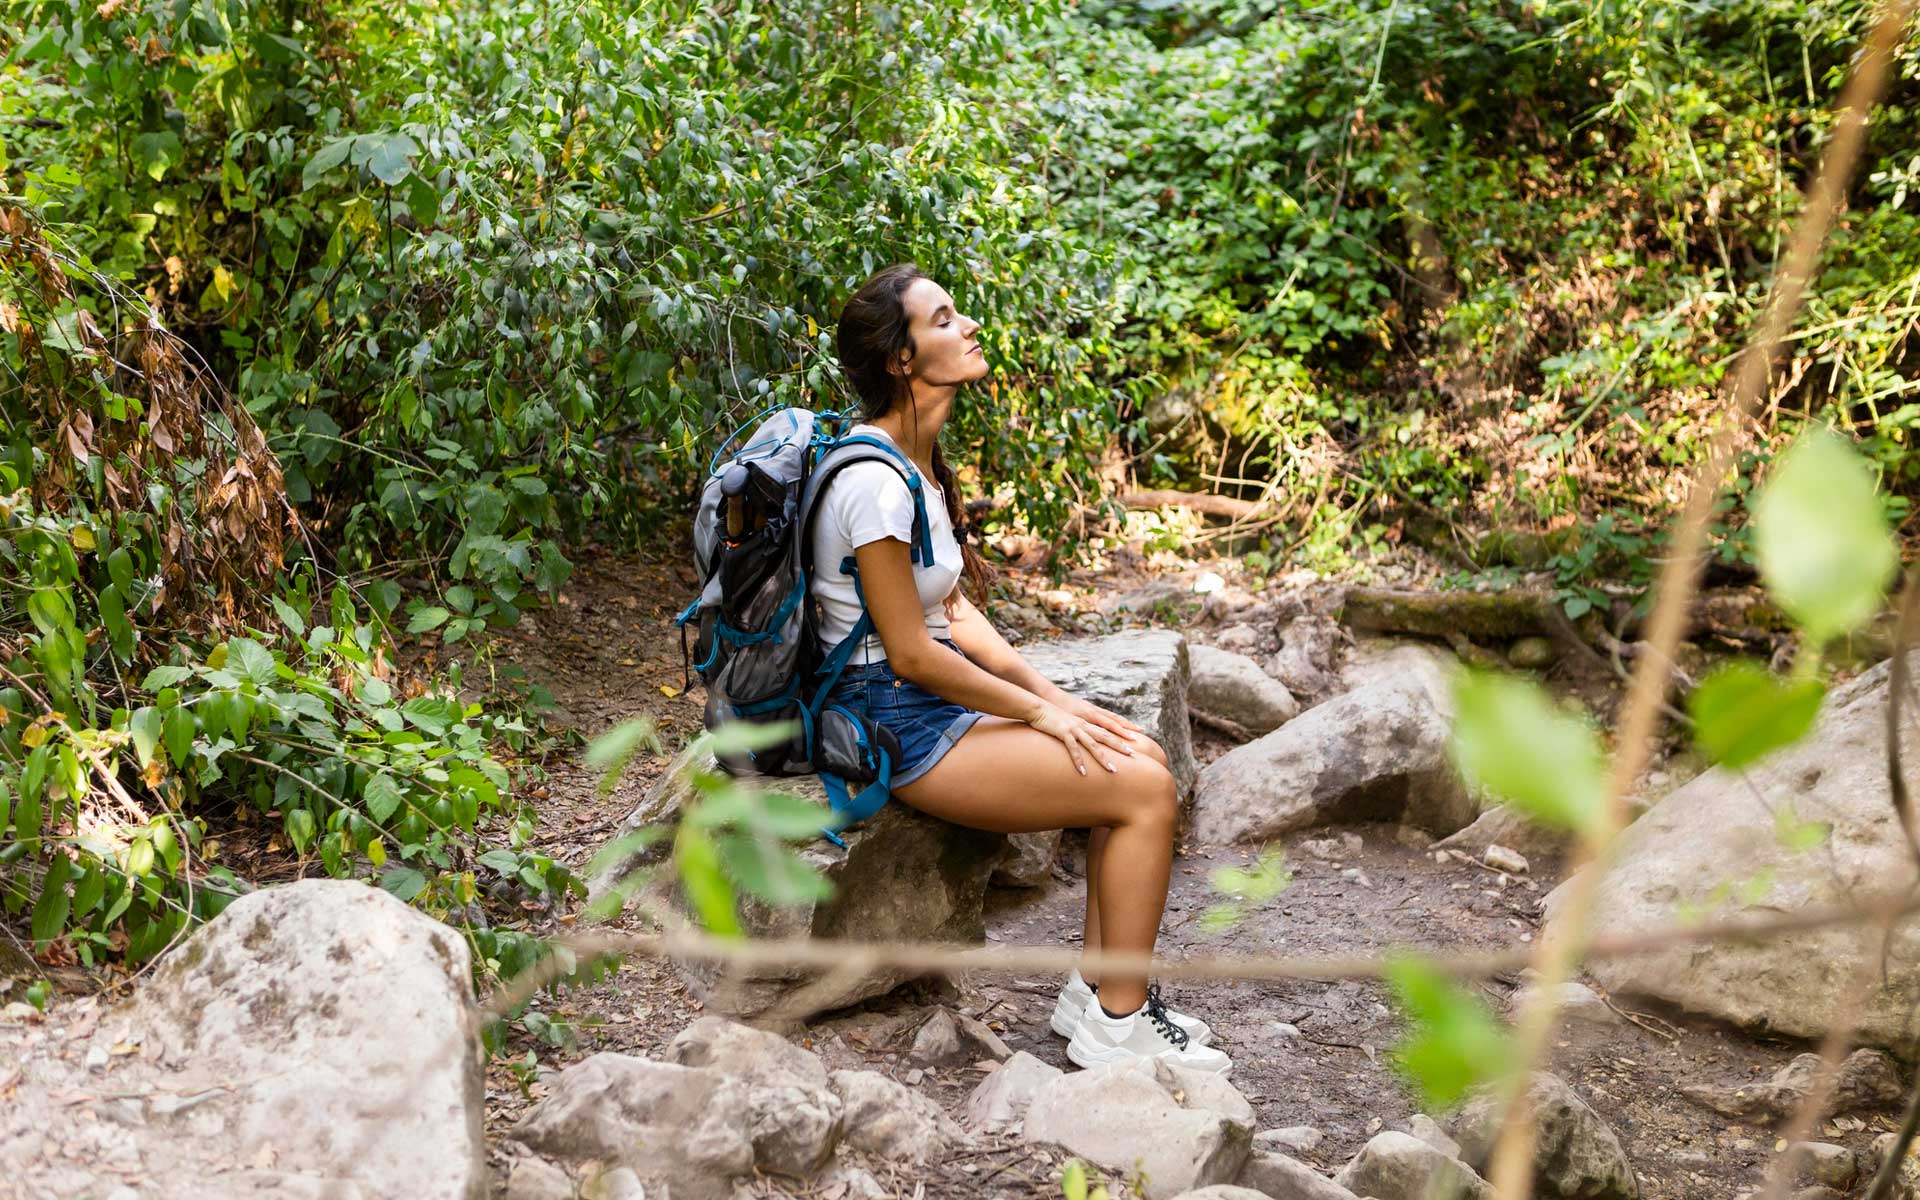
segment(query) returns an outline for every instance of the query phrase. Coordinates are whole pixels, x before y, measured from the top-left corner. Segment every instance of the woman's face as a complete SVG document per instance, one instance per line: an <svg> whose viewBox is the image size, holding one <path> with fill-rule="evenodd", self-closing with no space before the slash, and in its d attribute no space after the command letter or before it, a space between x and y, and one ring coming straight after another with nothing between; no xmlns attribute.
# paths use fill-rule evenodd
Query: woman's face
<svg viewBox="0 0 1920 1200"><path fill-rule="evenodd" d="M989 371L977 336L981 325L958 312L953 298L941 286L925 278L913 280L903 295L903 303L909 319L909 332L917 351L902 364L910 377L934 386L956 386L982 378Z"/></svg>

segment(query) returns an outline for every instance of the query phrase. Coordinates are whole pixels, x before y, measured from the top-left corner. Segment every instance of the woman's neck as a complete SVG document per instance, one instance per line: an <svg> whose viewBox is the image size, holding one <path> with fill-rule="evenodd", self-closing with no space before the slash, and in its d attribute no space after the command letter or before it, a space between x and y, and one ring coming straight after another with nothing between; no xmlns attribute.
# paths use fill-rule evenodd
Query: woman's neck
<svg viewBox="0 0 1920 1200"><path fill-rule="evenodd" d="M908 457L930 480L934 475L932 461L938 433L945 422L944 405L936 418L930 415L927 406L923 404L916 423L912 410L898 407L868 423L882 429Z"/></svg>

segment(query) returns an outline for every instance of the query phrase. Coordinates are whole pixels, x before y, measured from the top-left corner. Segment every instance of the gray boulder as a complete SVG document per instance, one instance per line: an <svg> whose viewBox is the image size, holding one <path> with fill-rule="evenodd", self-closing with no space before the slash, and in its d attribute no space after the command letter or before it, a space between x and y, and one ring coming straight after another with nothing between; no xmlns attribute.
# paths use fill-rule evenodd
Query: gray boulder
<svg viewBox="0 0 1920 1200"><path fill-rule="evenodd" d="M1907 894L1916 869L1892 806L1887 779L1885 713L1889 664L1883 663L1831 694L1809 737L1736 773L1713 769L1676 789L1624 832L1592 906L1592 933L1600 938L1628 938L1670 928L1687 906L1701 906L1717 918L1768 917ZM1591 972L1609 992L1653 996L1699 1013L1800 1038L1817 1039L1827 1032L1833 1013L1846 1011L1863 966L1873 982L1857 1023L1864 1039L1908 1056L1915 1049L1910 1016L1920 997L1920 930L1908 917L1885 944L1874 921L1851 922L1767 937L1682 945L1593 962ZM1825 844L1809 852L1782 845L1776 813L1830 827ZM1920 736L1908 721L1902 743L1905 762L1920 761ZM1565 885L1548 897L1550 914L1564 902ZM1740 886L1751 880L1771 881L1756 890Z"/></svg>
<svg viewBox="0 0 1920 1200"><path fill-rule="evenodd" d="M1223 1078L1186 1070L1155 1059L1065 1074L1041 1087L1029 1106L1021 1135L1026 1142L1058 1145L1105 1168L1121 1172L1141 1171L1148 1200L1165 1200L1191 1190L1234 1181L1249 1154L1253 1119L1251 1105Z"/></svg>
<svg viewBox="0 0 1920 1200"><path fill-rule="evenodd" d="M1052 867L1058 852L1062 830L1008 834L1006 848L989 881L995 886L1029 888L1044 886L1052 877Z"/></svg>
<svg viewBox="0 0 1920 1200"><path fill-rule="evenodd" d="M572 1179L559 1167L536 1156L527 1156L514 1162L510 1169L505 1187L503 1200L573 1200L575 1191Z"/></svg>
<svg viewBox="0 0 1920 1200"><path fill-rule="evenodd" d="M1774 1073L1766 1082L1722 1085L1706 1082L1682 1085L1680 1091L1686 1098L1729 1117L1775 1121L1787 1118L1813 1089L1823 1061L1817 1053L1802 1053ZM1842 1063L1828 1102L1828 1112L1839 1113L1878 1107L1895 1102L1905 1094L1892 1061L1882 1052L1864 1048L1853 1051Z"/></svg>
<svg viewBox="0 0 1920 1200"><path fill-rule="evenodd" d="M1337 669L1346 635L1337 622L1322 614L1308 613L1297 616L1286 624L1280 632L1280 648L1265 663L1265 672L1284 686L1308 708L1342 688Z"/></svg>
<svg viewBox="0 0 1920 1200"><path fill-rule="evenodd" d="M1274 1200L1356 1200L1352 1192L1326 1178L1309 1166L1276 1150L1258 1148L1256 1137L1256 1148L1251 1152L1238 1177L1238 1183Z"/></svg>
<svg viewBox="0 0 1920 1200"><path fill-rule="evenodd" d="M1635 1173L1614 1131L1561 1079L1547 1072L1533 1072L1526 1093L1536 1124L1535 1193L1549 1200L1637 1200L1639 1190ZM1461 1147L1461 1159L1477 1169L1486 1170L1499 1132L1503 1112L1496 1096L1484 1095L1471 1101L1459 1114L1451 1131Z"/></svg>
<svg viewBox="0 0 1920 1200"><path fill-rule="evenodd" d="M1494 1190L1469 1167L1409 1134L1386 1130L1367 1142L1334 1180L1352 1194L1379 1200L1493 1200Z"/></svg>
<svg viewBox="0 0 1920 1200"><path fill-rule="evenodd" d="M757 939L806 938L821 940L983 942L983 905L988 879L1006 844L1002 835L958 827L922 814L899 802L890 802L870 819L842 833L844 851L822 838L804 847L800 854L834 886L830 898L777 908L742 895L740 916L747 933ZM712 1011L745 1019L761 1016L821 976L818 970L786 966L734 968L703 959L673 958L675 969ZM812 997L813 1012L843 1007L887 993L912 976L907 970L881 969L845 980ZM685 772L673 772L626 818L624 832L650 823L674 821L693 790ZM648 886L642 899L669 924L687 919L676 876L662 870ZM807 798L824 807L828 801L816 776L741 782ZM613 885L609 875L594 884L598 893Z"/></svg>
<svg viewBox="0 0 1920 1200"><path fill-rule="evenodd" d="M1228 1184L1210 1186L1181 1193L1175 1200L1273 1200L1267 1194L1251 1188Z"/></svg>
<svg viewBox="0 0 1920 1200"><path fill-rule="evenodd" d="M818 1056L777 1034L714 1016L703 1016L679 1032L667 1046L664 1057L683 1066L712 1068L750 1085L765 1086L810 1085L824 1088L829 1086L829 1072Z"/></svg>
<svg viewBox="0 0 1920 1200"><path fill-rule="evenodd" d="M845 1144L882 1158L916 1163L927 1161L964 1137L964 1131L941 1110L937 1103L876 1071L834 1071L831 1082L845 1104Z"/></svg>
<svg viewBox="0 0 1920 1200"><path fill-rule="evenodd" d="M1292 831L1323 824L1378 820L1403 822L1442 835L1464 827L1478 811L1448 759L1449 685L1438 669L1431 666L1380 680L1309 709L1280 728L1219 758L1202 772L1195 794L1192 830L1197 841L1216 844L1267 840Z"/></svg>
<svg viewBox="0 0 1920 1200"><path fill-rule="evenodd" d="M8 1076L0 1117L0 1179L25 1195L108 1196L136 1174L147 1200L204 1197L224 1188L263 1195L470 1200L490 1186L483 1138L484 1084L467 946L455 932L379 890L358 882L319 880L261 889L240 898L166 957L129 1003L113 1009L73 1000L26 1027L0 1014L0 1073ZM89 1097L86 1120L73 1097Z"/></svg>
<svg viewBox="0 0 1920 1200"><path fill-rule="evenodd" d="M1190 675L1188 702L1193 709L1235 722L1258 735L1270 732L1300 713L1300 703L1285 686L1267 674L1254 659L1228 650L1197 644L1190 646Z"/></svg>
<svg viewBox="0 0 1920 1200"><path fill-rule="evenodd" d="M967 1100L964 1125L975 1132L989 1133L1004 1132L1019 1126L1034 1098L1044 1086L1063 1075L1060 1069L1023 1051L1015 1053L978 1084Z"/></svg>
<svg viewBox="0 0 1920 1200"><path fill-rule="evenodd" d="M1189 658L1187 641L1180 633L1164 630L1131 630L1100 637L1042 642L1022 648L1022 655L1040 674L1066 692L1113 710L1140 725L1166 751L1171 771L1183 797L1192 794L1197 774L1188 715Z"/></svg>
<svg viewBox="0 0 1920 1200"><path fill-rule="evenodd" d="M1506 804L1495 804L1480 813L1468 826L1434 843L1436 849L1459 850L1483 858L1491 847L1504 846L1530 858L1558 858L1572 846L1571 836L1565 832L1530 821Z"/></svg>
<svg viewBox="0 0 1920 1200"><path fill-rule="evenodd" d="M509 1133L512 1138L549 1157L578 1161L597 1160L630 1167L647 1180L670 1181L674 1193L717 1198L729 1192L731 1178L750 1172L755 1163L750 1086L713 1069L660 1062L609 1052L595 1055L563 1071L551 1081L549 1094L527 1112Z"/></svg>

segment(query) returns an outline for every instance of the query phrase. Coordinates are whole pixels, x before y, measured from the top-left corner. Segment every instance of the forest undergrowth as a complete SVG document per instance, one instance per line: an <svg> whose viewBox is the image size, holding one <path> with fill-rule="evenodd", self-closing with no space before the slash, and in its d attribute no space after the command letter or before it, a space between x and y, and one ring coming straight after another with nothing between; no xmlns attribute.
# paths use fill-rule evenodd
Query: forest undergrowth
<svg viewBox="0 0 1920 1200"><path fill-rule="evenodd" d="M241 890L299 868L364 879L465 927L489 973L510 978L548 951L482 916L578 890L535 836L539 690L476 646L564 588L578 546L657 540L726 430L769 404L842 404L831 332L839 301L884 261L915 260L981 320L993 376L961 405L948 445L992 534L1067 562L1102 543L1226 550L1263 575L1305 568L1360 577L1402 542L1451 557L1461 586L1543 580L1570 617L1644 599L1685 471L1702 460L1735 351L1758 315L1870 9L1861 3L1754 0L1732 6L1335 0L1287 10L1239 1L889 7L856 0L612 7L513 0L315 5L296 0L4 0L0 5L0 338L0 898L40 965L136 968ZM1886 516L1906 531L1916 484L1913 324L1920 315L1920 157L1913 157L1917 52L1907 43L1767 401L1710 530L1715 577L1755 576L1746 500L1776 451L1812 423L1840 429L1871 463ZM438 639L434 670L395 671L395 637ZM1232 502L1225 524L1193 516L1200 496Z"/></svg>

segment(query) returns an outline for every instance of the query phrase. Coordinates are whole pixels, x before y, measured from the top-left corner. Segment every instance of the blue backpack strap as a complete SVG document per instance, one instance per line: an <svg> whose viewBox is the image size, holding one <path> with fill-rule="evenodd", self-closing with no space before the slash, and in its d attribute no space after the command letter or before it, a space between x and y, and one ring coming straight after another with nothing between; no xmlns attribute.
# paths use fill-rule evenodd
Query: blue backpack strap
<svg viewBox="0 0 1920 1200"><path fill-rule="evenodd" d="M878 777L856 794L851 794L845 780L839 776L823 772L820 777L829 797L830 807L837 817L837 828L842 829L870 818L882 808L889 798L892 767L890 755L882 748L879 750L880 766ZM836 836L836 843L845 846ZM834 830L828 830L830 837Z"/></svg>
<svg viewBox="0 0 1920 1200"><path fill-rule="evenodd" d="M914 507L913 529L910 536L912 560L915 566L932 566L935 560L924 500L921 473L902 452L889 443L866 434L856 434L836 441L826 447L822 457L845 446L866 446L880 451L881 455L861 455L845 463L835 464L833 469L836 474L841 467L860 461L887 461L901 473L909 488ZM817 489L811 502L817 506L818 494ZM802 525L810 527L810 520ZM824 490L824 481L819 490Z"/></svg>

